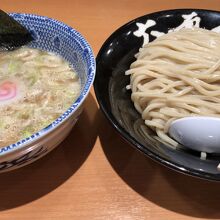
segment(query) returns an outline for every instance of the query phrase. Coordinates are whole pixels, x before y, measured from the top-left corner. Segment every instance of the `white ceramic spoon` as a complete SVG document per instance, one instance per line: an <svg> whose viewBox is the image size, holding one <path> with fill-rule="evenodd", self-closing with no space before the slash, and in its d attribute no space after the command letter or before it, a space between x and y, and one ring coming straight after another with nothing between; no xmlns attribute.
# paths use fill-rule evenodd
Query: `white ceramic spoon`
<svg viewBox="0 0 220 220"><path fill-rule="evenodd" d="M170 136L178 142L186 147L190 148L197 151L211 153L220 153L220 118L196 116L197 117L187 117L173 121L171 124L169 131Z"/></svg>

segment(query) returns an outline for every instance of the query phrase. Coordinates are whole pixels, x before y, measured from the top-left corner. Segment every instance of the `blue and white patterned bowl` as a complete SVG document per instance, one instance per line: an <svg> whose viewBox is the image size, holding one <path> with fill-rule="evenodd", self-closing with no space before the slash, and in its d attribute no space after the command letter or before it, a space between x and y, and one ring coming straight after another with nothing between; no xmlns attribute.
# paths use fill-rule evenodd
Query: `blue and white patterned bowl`
<svg viewBox="0 0 220 220"><path fill-rule="evenodd" d="M56 147L68 134L76 122L82 110L82 105L89 92L91 86L92 86L95 75L95 59L91 47L79 32L59 21L46 17L30 14L11 13L10 15L30 31L34 39L30 44L30 47L38 48L59 54L73 66L81 81L81 93L77 100L72 104L70 108L51 124L40 131L27 138L0 149L0 172L12 170L32 162L43 156Z"/></svg>

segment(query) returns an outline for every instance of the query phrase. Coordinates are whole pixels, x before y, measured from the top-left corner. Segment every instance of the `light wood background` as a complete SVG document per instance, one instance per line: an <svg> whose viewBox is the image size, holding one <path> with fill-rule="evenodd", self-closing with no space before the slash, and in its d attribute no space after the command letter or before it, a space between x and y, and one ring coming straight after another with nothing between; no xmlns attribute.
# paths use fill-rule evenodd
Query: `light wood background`
<svg viewBox="0 0 220 220"><path fill-rule="evenodd" d="M130 146L116 133L100 111L92 90L86 102L85 109L79 121L68 137L58 148L42 159L22 169L8 173L0 174L0 220L59 220L81 219L98 220L139 220L150 219L155 220L162 219L166 220L199 219L220 219L220 184L197 179L174 172L145 157ZM220 0L102 0L1 0L0 8L8 12L20 12L33 13L55 18L75 28L83 34L90 43L96 54L107 37L116 29L130 20L153 11L176 8L202 8L220 10Z"/></svg>

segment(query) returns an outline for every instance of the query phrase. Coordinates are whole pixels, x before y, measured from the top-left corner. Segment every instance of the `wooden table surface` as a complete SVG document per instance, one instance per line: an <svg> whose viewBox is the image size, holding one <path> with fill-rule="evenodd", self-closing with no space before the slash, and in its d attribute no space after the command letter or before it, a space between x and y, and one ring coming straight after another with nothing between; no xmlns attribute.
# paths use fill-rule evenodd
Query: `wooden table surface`
<svg viewBox="0 0 220 220"><path fill-rule="evenodd" d="M72 219L123 220L163 219L167 220L178 219L220 219L220 184L197 179L177 173L156 163L135 150L124 141L111 126L100 111L92 88L85 105L85 109L77 124L64 142L56 149L48 155L36 162L28 166L12 172L0 174L0 219L15 220L42 220L57 219L68 220ZM83 34L90 43L96 54L107 37L116 29L131 19L155 11L176 8L202 8L220 10L220 0L102 0L1 0L1 9L10 12L23 12L43 15L57 19L75 28Z"/></svg>

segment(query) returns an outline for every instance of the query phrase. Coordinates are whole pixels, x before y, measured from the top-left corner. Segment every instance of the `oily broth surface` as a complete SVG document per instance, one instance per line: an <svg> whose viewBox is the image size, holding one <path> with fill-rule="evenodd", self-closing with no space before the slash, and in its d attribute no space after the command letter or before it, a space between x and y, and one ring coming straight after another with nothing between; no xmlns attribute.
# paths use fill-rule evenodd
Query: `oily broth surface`
<svg viewBox="0 0 220 220"><path fill-rule="evenodd" d="M59 56L52 53L36 49L26 47L22 47L14 51L0 53L0 137L0 147L13 143L34 133L44 128L61 115L76 99L80 92L80 81L77 75L71 67L70 64Z"/></svg>

